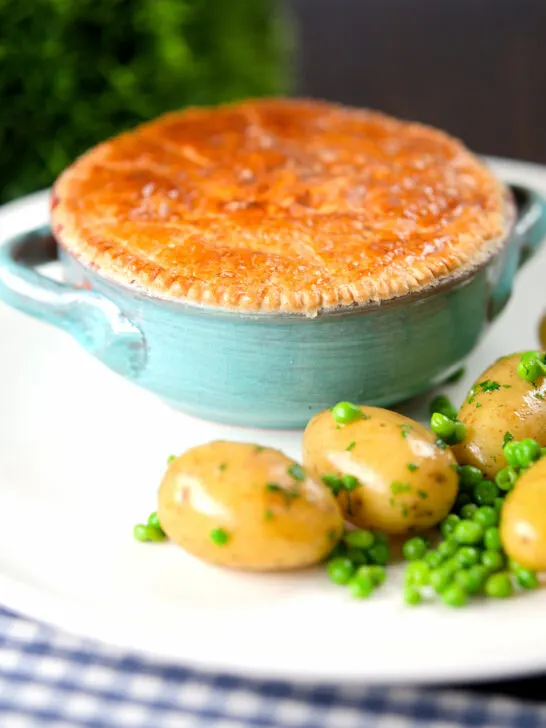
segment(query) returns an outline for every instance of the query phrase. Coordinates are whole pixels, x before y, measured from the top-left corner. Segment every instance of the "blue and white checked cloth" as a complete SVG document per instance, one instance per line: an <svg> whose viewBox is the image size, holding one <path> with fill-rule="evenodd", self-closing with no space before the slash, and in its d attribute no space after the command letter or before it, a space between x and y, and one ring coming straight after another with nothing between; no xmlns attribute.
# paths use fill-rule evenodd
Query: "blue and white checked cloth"
<svg viewBox="0 0 546 728"><path fill-rule="evenodd" d="M297 686L279 682L254 681L225 675L210 676L176 666L160 664L85 640L65 635L51 628L0 610L0 728L80 728L258 728L458 728L469 726L477 728L542 728L546 726L546 708L499 697L481 697L456 691L371 687Z"/></svg>

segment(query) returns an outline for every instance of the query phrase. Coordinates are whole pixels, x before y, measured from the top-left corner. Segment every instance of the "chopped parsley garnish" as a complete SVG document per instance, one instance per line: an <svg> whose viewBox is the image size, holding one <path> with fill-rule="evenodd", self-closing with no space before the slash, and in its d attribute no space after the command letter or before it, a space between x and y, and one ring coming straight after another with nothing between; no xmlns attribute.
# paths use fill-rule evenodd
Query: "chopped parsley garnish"
<svg viewBox="0 0 546 728"><path fill-rule="evenodd" d="M219 465L219 470L221 471L225 471L227 467L227 464L225 463L223 463Z"/></svg>
<svg viewBox="0 0 546 728"><path fill-rule="evenodd" d="M355 489L359 484L357 478L351 475L346 474L341 476L341 481L343 488L347 491L351 491Z"/></svg>
<svg viewBox="0 0 546 728"><path fill-rule="evenodd" d="M404 425L400 425L402 437L406 439L413 429L413 426L408 424L402 424Z"/></svg>
<svg viewBox="0 0 546 728"><path fill-rule="evenodd" d="M409 463L407 466L407 467L410 472L412 472L416 471L419 467L417 464L413 463Z"/></svg>
<svg viewBox="0 0 546 728"><path fill-rule="evenodd" d="M257 453L261 453L264 449L264 447L262 446L257 445L256 447L255 445L255 452Z"/></svg>
<svg viewBox="0 0 546 728"><path fill-rule="evenodd" d="M417 495L423 500L427 499L429 494L422 490L417 490Z"/></svg>
<svg viewBox="0 0 546 728"><path fill-rule="evenodd" d="M508 431L506 432L505 433L503 439L503 447L509 442L513 440L514 440L514 438L513 434Z"/></svg>
<svg viewBox="0 0 546 728"><path fill-rule="evenodd" d="M321 476L322 482L332 491L333 495L337 495L343 487L342 483L339 477L334 474L326 473Z"/></svg>
<svg viewBox="0 0 546 728"><path fill-rule="evenodd" d="M393 495L397 495L411 491L411 487L409 484L399 481L394 481L390 487Z"/></svg>
<svg viewBox="0 0 546 728"><path fill-rule="evenodd" d="M279 485L275 483L268 483L266 486L266 490L271 493L278 493L284 497L287 505L289 504L291 500L300 496L300 492L295 489L290 489L284 488Z"/></svg>
<svg viewBox="0 0 546 728"><path fill-rule="evenodd" d="M210 537L213 543L219 546L225 545L229 540L230 536L228 532L221 528L217 528L210 532Z"/></svg>
<svg viewBox="0 0 546 728"><path fill-rule="evenodd" d="M347 446L346 450L348 451L352 451L355 446L356 446L356 442L354 441L353 441Z"/></svg>
<svg viewBox="0 0 546 728"><path fill-rule="evenodd" d="M290 476L296 480L301 481L305 479L305 472L301 465L294 463L289 467L287 472Z"/></svg>
<svg viewBox="0 0 546 728"><path fill-rule="evenodd" d="M176 456L174 455L170 455L167 460L167 463L169 463L175 460L176 458Z"/></svg>
<svg viewBox="0 0 546 728"><path fill-rule="evenodd" d="M501 386L497 381L484 380L477 385L481 390L483 392L490 392L499 390Z"/></svg>
<svg viewBox="0 0 546 728"><path fill-rule="evenodd" d="M543 394L539 392L537 392L533 395L538 399L544 401L545 398Z"/></svg>
<svg viewBox="0 0 546 728"><path fill-rule="evenodd" d="M264 520L267 521L269 521L273 519L274 515L273 511L270 509L266 509L264 516Z"/></svg>

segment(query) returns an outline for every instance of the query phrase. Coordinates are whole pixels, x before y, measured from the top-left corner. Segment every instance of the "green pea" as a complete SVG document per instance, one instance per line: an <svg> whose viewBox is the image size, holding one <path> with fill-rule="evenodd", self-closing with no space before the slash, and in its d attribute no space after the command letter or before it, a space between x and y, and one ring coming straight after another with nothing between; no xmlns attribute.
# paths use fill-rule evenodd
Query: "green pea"
<svg viewBox="0 0 546 728"><path fill-rule="evenodd" d="M375 585L378 586L382 585L385 581L387 577L387 573L385 568L380 565L373 565L369 567L371 575Z"/></svg>
<svg viewBox="0 0 546 728"><path fill-rule="evenodd" d="M333 559L339 556L345 556L347 552L347 548L343 542L338 542L333 548L329 554L328 557L329 560Z"/></svg>
<svg viewBox="0 0 546 728"><path fill-rule="evenodd" d="M435 569L439 567L444 560L440 553L434 551L430 551L425 555L424 560L426 564L431 568L429 569Z"/></svg>
<svg viewBox="0 0 546 728"><path fill-rule="evenodd" d="M132 531L135 539L142 542L160 542L165 540L166 536L162 529L152 526L144 524L137 524Z"/></svg>
<svg viewBox="0 0 546 728"><path fill-rule="evenodd" d="M499 572L488 577L485 583L484 590L487 595L493 598L507 598L513 595L513 586L509 574L505 572Z"/></svg>
<svg viewBox="0 0 546 728"><path fill-rule="evenodd" d="M138 524L134 526L133 531L134 538L139 541L144 542L148 541L148 531L149 527L144 524Z"/></svg>
<svg viewBox="0 0 546 728"><path fill-rule="evenodd" d="M358 568L354 576L354 579L365 578L370 578L374 586L379 586L383 584L386 579L386 571L384 567L376 565L371 565L367 566L362 566Z"/></svg>
<svg viewBox="0 0 546 728"><path fill-rule="evenodd" d="M370 548L374 544L375 540L374 534L370 531L363 529L350 531L345 534L344 539L345 542L348 546L366 550Z"/></svg>
<svg viewBox="0 0 546 728"><path fill-rule="evenodd" d="M430 429L439 437L447 442L452 438L455 432L455 425L454 421L439 412L436 412L432 414L430 422Z"/></svg>
<svg viewBox="0 0 546 728"><path fill-rule="evenodd" d="M543 358L539 352L535 351L529 351L522 354L522 355L517 367L517 371L520 378L533 384L538 378L546 373L546 370Z"/></svg>
<svg viewBox="0 0 546 728"><path fill-rule="evenodd" d="M495 500L499 495L499 490L493 482L485 480L475 486L473 492L474 500L479 506L492 505L494 504Z"/></svg>
<svg viewBox="0 0 546 728"><path fill-rule="evenodd" d="M149 517L147 523L147 525L162 530L160 523L159 523L157 511L154 511Z"/></svg>
<svg viewBox="0 0 546 728"><path fill-rule="evenodd" d="M332 408L332 414L335 421L339 424L347 424L363 418L363 414L359 406L356 405L349 402L340 402Z"/></svg>
<svg viewBox="0 0 546 728"><path fill-rule="evenodd" d="M504 504L504 498L500 497L496 497L493 506L497 512L498 513L500 514L500 512Z"/></svg>
<svg viewBox="0 0 546 728"><path fill-rule="evenodd" d="M429 579L430 568L427 562L421 560L412 562L407 567L405 573L405 579L407 584L411 584L417 586L423 586L427 584Z"/></svg>
<svg viewBox="0 0 546 728"><path fill-rule="evenodd" d="M375 586L371 575L366 574L362 574L357 576L350 581L348 585L350 593L354 598L363 599L368 598L373 593Z"/></svg>
<svg viewBox="0 0 546 728"><path fill-rule="evenodd" d="M456 555L444 561L441 567L445 572L450 574L453 577L456 572L460 569L460 565Z"/></svg>
<svg viewBox="0 0 546 728"><path fill-rule="evenodd" d="M340 585L344 585L348 583L354 575L355 569L354 565L350 559L346 557L341 556L330 560L327 564L327 572L330 579L333 583Z"/></svg>
<svg viewBox="0 0 546 728"><path fill-rule="evenodd" d="M438 593L440 593L452 582L453 574L451 570L442 566L430 572L429 579L429 585Z"/></svg>
<svg viewBox="0 0 546 728"><path fill-rule="evenodd" d="M453 435L450 441L451 444L461 443L466 437L467 431L465 424L459 421L456 421Z"/></svg>
<svg viewBox="0 0 546 728"><path fill-rule="evenodd" d="M473 515L473 520L479 523L486 528L497 525L499 520L499 516L495 508L491 506L483 506L476 509Z"/></svg>
<svg viewBox="0 0 546 728"><path fill-rule="evenodd" d="M462 507L460 511L460 515L462 519L472 519L475 513L478 509L478 506L474 503L469 503Z"/></svg>
<svg viewBox="0 0 546 728"><path fill-rule="evenodd" d="M453 507L452 512L460 513L460 512L464 506L472 502L472 498L468 492L459 492L457 496Z"/></svg>
<svg viewBox="0 0 546 728"><path fill-rule="evenodd" d="M500 551L493 551L487 550L482 552L481 559L482 564L491 572L497 572L502 570L505 566L505 558Z"/></svg>
<svg viewBox="0 0 546 728"><path fill-rule="evenodd" d="M520 441L519 446L519 462L521 467L529 467L532 463L540 458L541 454L541 446L535 439L527 438Z"/></svg>
<svg viewBox="0 0 546 728"><path fill-rule="evenodd" d="M467 546L460 548L455 557L459 566L464 567L469 567L475 565L479 562L480 558L480 552L474 547Z"/></svg>
<svg viewBox="0 0 546 728"><path fill-rule="evenodd" d="M535 572L533 570L520 567L515 573L518 584L524 589L529 590L533 590L539 588L539 582Z"/></svg>
<svg viewBox="0 0 546 728"><path fill-rule="evenodd" d="M383 543L375 543L368 551L368 557L371 563L384 566L389 562L390 558L390 549L388 545Z"/></svg>
<svg viewBox="0 0 546 728"><path fill-rule="evenodd" d="M494 552L495 551L500 551L502 548L499 529L495 526L490 526L492 527L487 528L484 535L484 545L486 550Z"/></svg>
<svg viewBox="0 0 546 728"><path fill-rule="evenodd" d="M503 491L508 492L512 490L518 478L518 474L514 468L509 465L498 472L495 478L496 485Z"/></svg>
<svg viewBox="0 0 546 728"><path fill-rule="evenodd" d="M456 583L448 585L442 592L441 595L442 600L447 606L456 607L462 607L466 605L468 600L467 593Z"/></svg>
<svg viewBox="0 0 546 728"><path fill-rule="evenodd" d="M420 591L416 587L412 586L406 586L404 590L404 600L406 604L410 606L414 606L419 605L422 601L422 597Z"/></svg>
<svg viewBox="0 0 546 728"><path fill-rule="evenodd" d="M218 529L213 529L210 533L210 537L213 543L219 546L222 546L228 543L230 536L228 532L221 528L216 528Z"/></svg>
<svg viewBox="0 0 546 728"><path fill-rule="evenodd" d="M459 467L459 476L461 484L465 486L472 487L483 480L484 478L482 471L476 467L468 465L464 465Z"/></svg>
<svg viewBox="0 0 546 728"><path fill-rule="evenodd" d="M345 555L355 566L359 566L367 564L368 560L366 555L361 549L355 548L347 548Z"/></svg>
<svg viewBox="0 0 546 728"><path fill-rule="evenodd" d="M520 467L520 443L516 441L509 441L504 445L503 449L503 453L508 464L511 468L516 468Z"/></svg>
<svg viewBox="0 0 546 728"><path fill-rule="evenodd" d="M458 543L452 539L448 539L438 544L437 552L443 559L447 559L455 555L459 547Z"/></svg>
<svg viewBox="0 0 546 728"><path fill-rule="evenodd" d="M442 522L440 526L440 530L443 537L446 538L452 534L460 520L459 516L453 514L449 514Z"/></svg>
<svg viewBox="0 0 546 728"><path fill-rule="evenodd" d="M482 565L476 565L466 569L458 571L454 576L455 582L468 594L475 594L479 592L488 574L487 570Z"/></svg>
<svg viewBox="0 0 546 728"><path fill-rule="evenodd" d="M439 413L451 420L456 420L457 416L457 410L446 395L437 395L432 401L430 405L430 414Z"/></svg>
<svg viewBox="0 0 546 728"><path fill-rule="evenodd" d="M462 520L456 527L453 533L454 540L463 545L471 545L479 543L483 537L484 530L482 525L474 521L466 520Z"/></svg>
<svg viewBox="0 0 546 728"><path fill-rule="evenodd" d="M404 558L409 561L414 561L422 559L425 554L426 554L428 546L427 542L422 537L413 537L405 542L403 546L402 551Z"/></svg>

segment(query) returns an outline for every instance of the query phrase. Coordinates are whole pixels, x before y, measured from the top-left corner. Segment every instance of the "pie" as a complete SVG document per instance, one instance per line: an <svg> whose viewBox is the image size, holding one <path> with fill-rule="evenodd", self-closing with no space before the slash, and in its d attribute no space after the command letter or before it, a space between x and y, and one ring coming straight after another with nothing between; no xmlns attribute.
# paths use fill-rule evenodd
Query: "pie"
<svg viewBox="0 0 546 728"><path fill-rule="evenodd" d="M454 138L427 126L398 120L380 113L312 100L265 99L208 108L195 108L167 114L96 146L71 165L55 182L52 200L52 227L58 243L68 252L109 279L159 298L240 311L282 311L313 315L323 310L380 302L431 287L482 265L502 247L513 223L514 207L510 194L481 161Z"/></svg>

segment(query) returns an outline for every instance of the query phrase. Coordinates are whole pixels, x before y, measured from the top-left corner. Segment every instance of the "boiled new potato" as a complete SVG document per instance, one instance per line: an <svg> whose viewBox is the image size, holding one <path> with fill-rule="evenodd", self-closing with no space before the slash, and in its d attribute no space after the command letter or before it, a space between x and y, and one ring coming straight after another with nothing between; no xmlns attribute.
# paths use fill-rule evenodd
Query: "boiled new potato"
<svg viewBox="0 0 546 728"><path fill-rule="evenodd" d="M331 411L325 411L312 418L305 431L303 442L303 458L305 467L312 476L332 482L332 476L343 479L352 489L341 488L337 497L347 520L360 527L378 529L391 534L402 534L431 527L443 519L449 511L457 495L458 481L455 459L449 449L442 449L436 445L434 435L417 422L394 412L379 408L363 406L359 410L363 416L347 424L339 424Z"/></svg>
<svg viewBox="0 0 546 728"><path fill-rule="evenodd" d="M546 458L542 458L518 479L514 489L507 497L501 512L501 540L504 548L509 557L527 568L539 571L546 571Z"/></svg>
<svg viewBox="0 0 546 728"><path fill-rule="evenodd" d="M158 516L161 526L169 538L194 555L211 563L251 570L283 570L306 566L321 561L343 535L343 520L335 499L326 486L308 476L298 464L277 450L244 443L218 441L192 448L171 462L159 489Z"/></svg>
<svg viewBox="0 0 546 728"><path fill-rule="evenodd" d="M483 470L488 478L493 479L497 472L507 465L502 451L504 438L507 432L516 440L531 438L537 440L542 446L546 446L546 378L540 377L534 385L520 378L517 369L522 354L515 354L498 359L477 381L459 411L458 419L466 425L467 431L465 439L452 449L460 464L473 465Z"/></svg>

